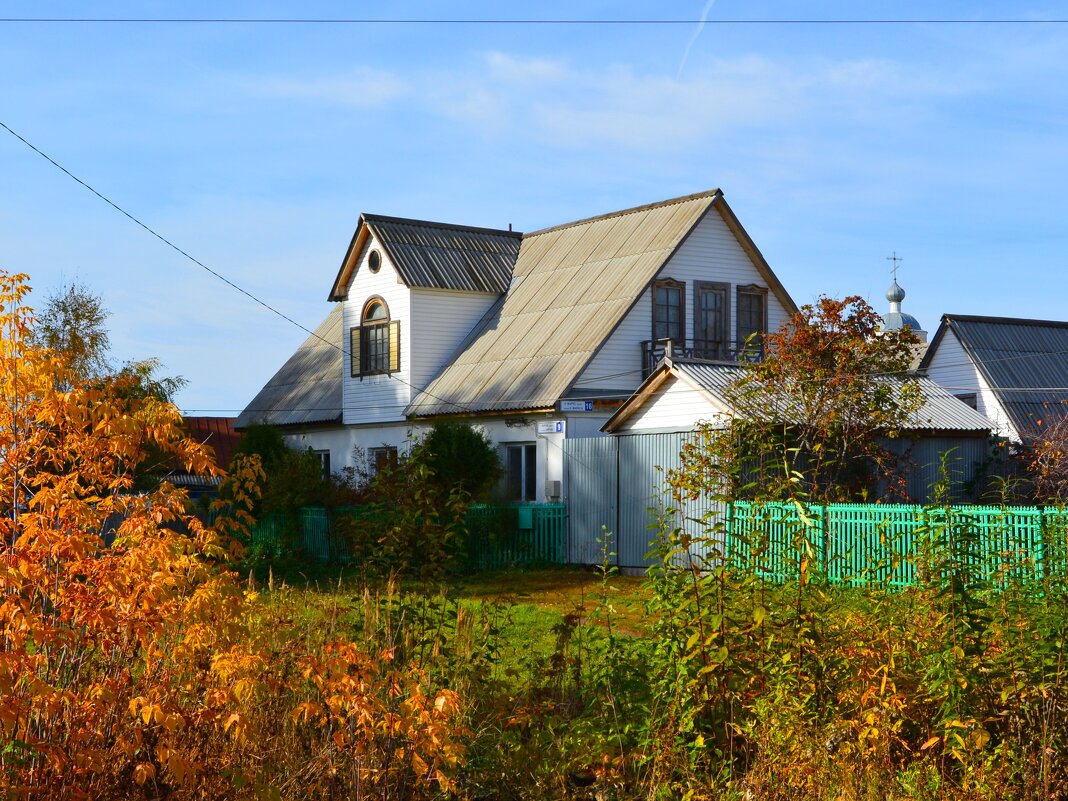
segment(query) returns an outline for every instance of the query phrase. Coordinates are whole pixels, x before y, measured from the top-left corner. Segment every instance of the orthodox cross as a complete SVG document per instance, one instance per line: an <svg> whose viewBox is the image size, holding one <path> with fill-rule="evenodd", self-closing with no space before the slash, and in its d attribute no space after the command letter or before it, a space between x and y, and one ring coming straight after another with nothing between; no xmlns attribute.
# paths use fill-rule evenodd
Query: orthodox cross
<svg viewBox="0 0 1068 801"><path fill-rule="evenodd" d="M893 264L892 269L893 279L896 283L896 277L898 266L898 262L902 261L903 259L896 256L896 250L893 252L891 257L887 257L887 260L892 261Z"/></svg>

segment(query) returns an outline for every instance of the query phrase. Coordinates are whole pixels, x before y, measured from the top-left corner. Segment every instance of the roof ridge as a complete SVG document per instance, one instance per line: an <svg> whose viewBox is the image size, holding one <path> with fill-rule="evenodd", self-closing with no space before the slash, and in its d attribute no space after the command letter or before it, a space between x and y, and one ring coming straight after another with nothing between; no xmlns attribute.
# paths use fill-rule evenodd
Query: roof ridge
<svg viewBox="0 0 1068 801"><path fill-rule="evenodd" d="M576 226L650 210L656 208L685 202L705 197L722 197L722 191L718 188L701 192L667 199L590 217L545 228L524 234L524 238L535 236Z"/></svg>
<svg viewBox="0 0 1068 801"><path fill-rule="evenodd" d="M1017 318L998 316L970 315L950 314L943 314L943 319L951 321L964 322L972 322L1028 326L1043 326L1068 328L1068 321L1045 320L1026 318Z"/></svg>
<svg viewBox="0 0 1068 801"><path fill-rule="evenodd" d="M364 212L361 216L368 223L380 222L437 228L441 229L493 235L501 235L516 238L522 238L524 233L517 231L471 226L410 218L406 218L368 213Z"/></svg>

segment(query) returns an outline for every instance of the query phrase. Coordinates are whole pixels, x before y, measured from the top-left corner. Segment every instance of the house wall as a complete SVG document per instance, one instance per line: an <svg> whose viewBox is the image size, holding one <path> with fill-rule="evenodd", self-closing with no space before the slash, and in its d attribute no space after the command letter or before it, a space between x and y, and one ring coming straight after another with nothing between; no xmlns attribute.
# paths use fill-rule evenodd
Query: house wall
<svg viewBox="0 0 1068 801"><path fill-rule="evenodd" d="M375 422L402 421L405 408L412 398L412 335L410 293L384 251L374 237L370 237L361 252L343 304L342 345L346 353L343 366L343 421L345 425ZM352 377L348 356L351 328L359 325L364 307L368 299L376 295L382 297L388 306L391 320L400 320L401 370L392 375ZM378 274L373 274L366 264L372 249L377 249L381 255L381 266Z"/></svg>
<svg viewBox="0 0 1068 801"><path fill-rule="evenodd" d="M417 389L425 388L453 355L464 338L475 326L499 297L495 294L417 288L410 290L410 335L412 343L411 382Z"/></svg>
<svg viewBox="0 0 1068 801"><path fill-rule="evenodd" d="M950 329L943 336L927 370L928 376L952 394L957 395L976 392L976 409L995 424L995 434L1020 442L1019 434L1010 421L1004 408L997 399L992 389L974 364L954 332Z"/></svg>
<svg viewBox="0 0 1068 801"><path fill-rule="evenodd" d="M399 453L407 453L413 438L420 434L420 428L414 428L405 422L381 425L299 429L288 428L282 432L287 447L302 450L310 448L317 451L329 451L332 471L337 472L346 467L364 468L367 452L372 448L387 446L397 448Z"/></svg>
<svg viewBox="0 0 1068 801"><path fill-rule="evenodd" d="M714 281L730 284L729 299L729 338L733 340L737 317L736 286L743 285L767 286L762 277L718 212L710 209L675 254L658 273L658 278L670 278L686 283L684 306L686 339L692 342L694 327L694 281ZM652 289L647 288L582 374L577 383L585 389L618 389L632 391L642 383L640 342L652 339ZM769 288L767 304L767 326L769 331L777 330L789 316L782 304Z"/></svg>

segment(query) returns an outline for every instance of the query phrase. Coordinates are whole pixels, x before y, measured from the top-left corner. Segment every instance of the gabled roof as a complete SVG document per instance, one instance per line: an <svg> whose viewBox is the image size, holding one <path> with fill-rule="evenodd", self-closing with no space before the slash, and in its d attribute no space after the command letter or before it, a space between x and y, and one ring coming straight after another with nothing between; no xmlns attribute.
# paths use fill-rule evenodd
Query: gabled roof
<svg viewBox="0 0 1068 801"><path fill-rule="evenodd" d="M342 339L342 305L336 305L324 320L275 374L236 419L234 427L241 430L258 423L289 425L342 422L342 383L343 361L340 346Z"/></svg>
<svg viewBox="0 0 1068 801"><path fill-rule="evenodd" d="M745 372L745 367L684 360L664 359L643 383L603 426L602 430L610 433L616 430L643 405L649 402L660 388L669 380L674 378L682 381L699 393L713 406L728 411L732 406L729 389ZM911 417L906 428L913 431L967 432L987 435L994 426L989 420L934 382L924 377L916 377L924 403ZM789 404L784 402L771 413L788 414ZM899 383L903 380L886 377L878 380Z"/></svg>
<svg viewBox="0 0 1068 801"><path fill-rule="evenodd" d="M411 403L406 414L418 416L467 412L543 409L552 407L564 395L663 266L712 208L721 214L771 288L791 311L796 307L726 205L718 189L573 222L524 235L508 293L496 303L458 349L459 354Z"/></svg>
<svg viewBox="0 0 1068 801"><path fill-rule="evenodd" d="M947 331L952 331L1004 409L1016 430L1024 435L1036 426L1038 420L1048 420L1068 413L1064 401L1068 400L1068 322L1012 318L946 314L942 318L939 328L921 364L922 369L928 368Z"/></svg>
<svg viewBox="0 0 1068 801"><path fill-rule="evenodd" d="M507 290L523 236L518 232L464 226L370 214L364 213L361 217L329 296L330 301L343 300L364 244L373 235L384 250L406 285L411 288L433 288L501 294Z"/></svg>

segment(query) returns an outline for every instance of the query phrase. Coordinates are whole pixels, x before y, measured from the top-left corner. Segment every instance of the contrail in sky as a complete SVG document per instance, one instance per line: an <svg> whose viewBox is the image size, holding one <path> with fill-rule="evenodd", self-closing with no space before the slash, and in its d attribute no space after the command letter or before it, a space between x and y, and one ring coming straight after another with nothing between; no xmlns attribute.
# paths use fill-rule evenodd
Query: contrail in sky
<svg viewBox="0 0 1068 801"><path fill-rule="evenodd" d="M691 49L703 30L709 14L714 4L715 0L707 0L702 12L701 17L696 29L689 40L685 49L677 71L677 79L681 77L682 72L688 59Z"/></svg>

